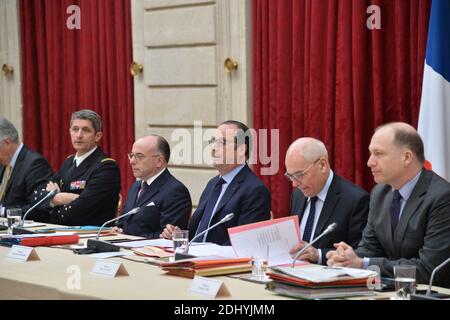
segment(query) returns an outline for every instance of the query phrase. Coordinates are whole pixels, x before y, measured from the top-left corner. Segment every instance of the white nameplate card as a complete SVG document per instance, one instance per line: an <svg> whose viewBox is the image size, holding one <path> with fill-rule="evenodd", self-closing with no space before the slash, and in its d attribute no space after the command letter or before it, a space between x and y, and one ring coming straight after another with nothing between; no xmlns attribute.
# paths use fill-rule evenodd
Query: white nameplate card
<svg viewBox="0 0 450 320"><path fill-rule="evenodd" d="M188 291L188 292L197 294L209 297L209 298L213 298L221 296L231 296L231 295L223 281L199 276L195 276Z"/></svg>
<svg viewBox="0 0 450 320"><path fill-rule="evenodd" d="M92 270L91 269L91 274L95 275L99 275L113 278L117 276L128 276L129 274L124 266L121 262L110 261L102 259L98 259L100 260L97 260Z"/></svg>
<svg viewBox="0 0 450 320"><path fill-rule="evenodd" d="M36 251L33 247L29 247L17 245L13 245L8 255L8 258L23 261L27 261L40 260L40 259Z"/></svg>

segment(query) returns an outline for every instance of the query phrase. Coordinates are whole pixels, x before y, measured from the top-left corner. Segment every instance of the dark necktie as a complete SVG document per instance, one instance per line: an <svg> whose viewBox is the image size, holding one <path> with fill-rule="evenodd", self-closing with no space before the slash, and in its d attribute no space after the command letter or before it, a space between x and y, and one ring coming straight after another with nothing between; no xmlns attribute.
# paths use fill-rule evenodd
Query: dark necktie
<svg viewBox="0 0 450 320"><path fill-rule="evenodd" d="M310 200L310 209L307 221L305 227L303 235L302 240L309 243L310 241L311 236L314 224L316 205L316 201L318 198L313 196Z"/></svg>
<svg viewBox="0 0 450 320"><path fill-rule="evenodd" d="M196 234L198 234L203 231L207 229L209 226L210 221L213 214L213 210L222 190L222 186L226 181L222 178L220 178L217 182L209 198L202 217ZM197 242L203 242L203 237L199 237L196 241Z"/></svg>
<svg viewBox="0 0 450 320"><path fill-rule="evenodd" d="M137 201L135 202L139 202L142 198L143 194L145 194L145 193L149 188L149 186L146 181L142 181L140 190L138 194Z"/></svg>
<svg viewBox="0 0 450 320"><path fill-rule="evenodd" d="M398 190L394 190L393 193L393 197L390 208L391 219L391 223L392 233L394 234L395 231L398 224L401 207L401 201L402 197L400 194Z"/></svg>

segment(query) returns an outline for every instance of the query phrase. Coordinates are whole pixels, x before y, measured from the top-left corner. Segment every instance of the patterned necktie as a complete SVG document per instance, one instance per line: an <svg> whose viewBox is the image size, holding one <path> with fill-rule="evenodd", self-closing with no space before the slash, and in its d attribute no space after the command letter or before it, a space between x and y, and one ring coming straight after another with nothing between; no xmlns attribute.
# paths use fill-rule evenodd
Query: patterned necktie
<svg viewBox="0 0 450 320"><path fill-rule="evenodd" d="M314 224L316 206L316 202L318 198L317 196L310 198L310 209L307 221L305 227L303 235L302 240L309 243L310 241L311 236Z"/></svg>
<svg viewBox="0 0 450 320"><path fill-rule="evenodd" d="M198 227L197 234L201 233L202 232L208 228L209 226L210 221L213 214L213 210L222 190L222 186L226 181L222 178L220 178L217 182L209 198L202 217ZM203 242L203 237L199 237L201 238L196 239L196 242Z"/></svg>
<svg viewBox="0 0 450 320"><path fill-rule="evenodd" d="M6 188L8 183L9 177L10 179L11 165L9 164L7 164L4 170L3 176L2 183L0 187L0 201L2 200L5 193L6 193Z"/></svg>
<svg viewBox="0 0 450 320"><path fill-rule="evenodd" d="M138 194L137 202L139 202L139 201L143 195L149 188L149 186L146 181L142 181L140 190Z"/></svg>
<svg viewBox="0 0 450 320"><path fill-rule="evenodd" d="M393 193L393 197L390 208L391 220L391 225L392 233L393 235L395 231L398 224L401 207L401 201L402 197L398 190L394 190Z"/></svg>

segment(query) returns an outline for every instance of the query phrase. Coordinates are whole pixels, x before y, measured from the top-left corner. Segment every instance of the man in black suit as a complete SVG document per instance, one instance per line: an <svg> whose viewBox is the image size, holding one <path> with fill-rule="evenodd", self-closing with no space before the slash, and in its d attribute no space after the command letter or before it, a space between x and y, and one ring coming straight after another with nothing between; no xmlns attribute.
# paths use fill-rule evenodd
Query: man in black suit
<svg viewBox="0 0 450 320"><path fill-rule="evenodd" d="M222 123L217 129L215 135L210 141L212 148L211 154L214 166L220 174L209 181L200 198L199 205L193 215L189 224L189 235L191 239L225 217L228 213L235 213L234 218L218 226L197 239L198 242L211 242L221 245L231 245L227 229L232 227L270 219L270 193L261 180L251 171L246 162L249 158L250 142L248 127L237 121L229 120ZM161 236L169 240L176 227L172 225L167 225Z"/></svg>
<svg viewBox="0 0 450 320"><path fill-rule="evenodd" d="M126 217L118 223L118 228L114 228L116 232L145 237L150 238L159 238L159 236L167 224L173 224L185 229L187 227L192 208L191 198L188 189L170 173L167 167L170 156L170 148L168 143L163 137L156 135L151 135L137 140L133 145L132 150L128 155L134 176L140 180L135 182L130 189L123 210L124 214L137 207L141 208L140 212L130 216Z"/></svg>
<svg viewBox="0 0 450 320"><path fill-rule="evenodd" d="M290 253L294 255L324 231L329 224L338 223L334 231L324 236L312 246L307 249L298 258L302 260L307 260L313 263L326 264L326 255L328 251L333 250L333 243L340 241L346 241L351 245L356 247L360 240L367 221L369 196L367 192L350 182L340 177L331 170L328 161L328 155L325 145L319 140L312 138L304 137L293 142L287 151L285 161L287 171L285 175L295 188L291 198L291 215L299 215L300 229L302 241L291 249Z"/></svg>
<svg viewBox="0 0 450 320"><path fill-rule="evenodd" d="M33 192L39 185L44 185L52 173L51 167L45 158L41 155L27 148L27 146L20 142L17 130L11 122L4 118L0 118L0 207L7 208L13 207L22 209L22 215L30 208L30 203L32 202Z"/></svg>
<svg viewBox="0 0 450 320"><path fill-rule="evenodd" d="M382 276L393 277L393 266L406 264L416 266L416 279L418 283L428 283L434 268L450 257L450 184L432 171L424 169L424 146L421 138L413 127L405 123L391 123L380 127L375 131L369 147L370 153L368 164L377 183L371 194L369 218L362 239L355 251L344 242L335 244L336 250L328 252L328 265L349 266L359 268L366 268L373 265L379 268ZM434 284L442 286L450 287L450 265L443 268L435 275Z"/></svg>
<svg viewBox="0 0 450 320"><path fill-rule="evenodd" d="M41 207L47 209L46 222L58 224L75 226L92 225L98 226L115 216L120 190L120 171L115 161L107 156L97 145L102 137L100 116L92 110L84 109L72 114L70 125L70 133L72 144L77 153L67 158L58 172L49 181L46 188L39 190L34 200L38 201L54 188L58 192L54 198L42 204Z"/></svg>

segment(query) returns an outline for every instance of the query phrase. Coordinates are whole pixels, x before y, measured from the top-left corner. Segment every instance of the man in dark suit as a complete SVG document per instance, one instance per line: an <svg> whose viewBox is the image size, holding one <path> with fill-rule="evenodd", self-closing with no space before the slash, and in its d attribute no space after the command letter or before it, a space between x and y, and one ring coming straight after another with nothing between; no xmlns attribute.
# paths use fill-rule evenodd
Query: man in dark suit
<svg viewBox="0 0 450 320"><path fill-rule="evenodd" d="M434 268L450 257L450 184L433 172L423 168L424 160L424 149L422 140L414 128L407 123L390 123L377 129L372 138L369 148L371 154L368 163L377 184L374 188L371 195L369 218L359 246L354 250L344 242L335 244L336 250L328 252L328 264L332 265L365 268L375 264L380 270L382 276L393 277L393 266L407 264L416 266L416 279L418 283L428 283ZM435 276L433 284L450 287L450 266L442 268Z"/></svg>
<svg viewBox="0 0 450 320"><path fill-rule="evenodd" d="M43 156L27 148L27 146L20 142L17 130L11 122L4 118L0 118L0 207L7 208L12 207L17 208L21 208L23 215L30 207L30 203L32 202L33 192L39 185L44 185L52 173L51 167Z"/></svg>
<svg viewBox="0 0 450 320"><path fill-rule="evenodd" d="M134 176L140 180L135 182L130 189L123 210L124 214L137 207L141 208L139 213L126 217L118 223L118 228L115 228L116 232L145 237L150 238L159 238L159 236L167 224L173 224L185 229L187 227L192 208L191 198L188 189L170 173L167 167L170 156L170 148L168 143L163 137L156 135L150 135L136 141L133 145L132 152L128 154Z"/></svg>
<svg viewBox="0 0 450 320"><path fill-rule="evenodd" d="M313 263L326 264L326 255L328 251L333 250L333 243L340 241L345 241L355 248L361 239L362 232L367 222L369 196L367 192L350 182L340 177L331 170L328 161L328 155L325 145L320 140L306 137L295 140L287 150L285 161L287 171L285 175L292 184L295 189L292 194L291 201L291 215L299 215L300 229L302 241L291 249L290 253L294 255L324 231L328 225L337 222L337 226L333 232L324 236L312 246L307 249L298 258L302 260L307 260Z"/></svg>
<svg viewBox="0 0 450 320"><path fill-rule="evenodd" d="M107 156L97 145L102 137L100 116L92 110L84 109L71 114L70 133L73 146L77 153L67 158L60 169L50 180L46 188L39 190L34 200L38 201L54 188L58 192L54 198L42 204L41 207L47 209L47 215L45 222L72 226L85 225L101 225L106 221L114 217L118 201L120 188L120 171L115 161Z"/></svg>
<svg viewBox="0 0 450 320"><path fill-rule="evenodd" d="M232 227L270 219L270 193L263 183L251 170L246 163L249 157L250 139L248 127L237 121L230 120L222 123L217 129L215 135L211 140L213 164L220 174L209 181L200 198L199 205L193 215L189 224L189 234L190 240L222 219L229 213L235 213L234 218L218 226L197 239L198 242L211 242L221 245L231 245L227 229ZM176 227L168 224L161 236L170 240L172 232Z"/></svg>

